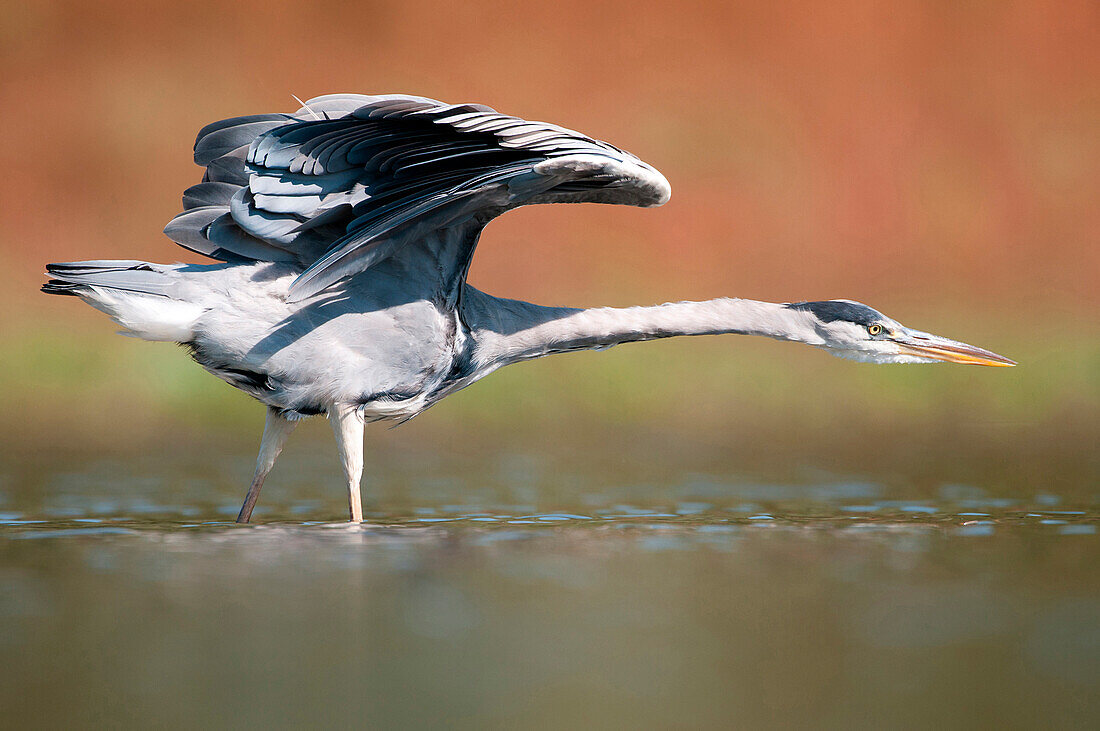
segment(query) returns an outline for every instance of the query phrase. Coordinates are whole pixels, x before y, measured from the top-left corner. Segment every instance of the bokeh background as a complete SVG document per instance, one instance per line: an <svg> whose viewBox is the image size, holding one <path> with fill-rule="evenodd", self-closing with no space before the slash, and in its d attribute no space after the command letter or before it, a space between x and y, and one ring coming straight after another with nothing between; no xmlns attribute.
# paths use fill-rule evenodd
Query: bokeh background
<svg viewBox="0 0 1100 731"><path fill-rule="evenodd" d="M821 2L283 2L0 1L0 662L7 670L0 697L7 718L25 727L343 724L440 727L755 727L1095 727L1100 716L1100 584L1096 561L1100 470L1100 5L1092 0L832 0ZM235 516L259 441L264 409L193 365L181 348L117 337L106 318L76 300L39 294L45 262L105 258L202 261L159 233L201 171L190 162L195 131L220 117L295 109L299 98L340 91L413 93L559 123L632 151L667 175L674 197L661 209L545 205L512 212L487 227L469 279L486 292L548 304L623 305L732 295L776 301L856 298L909 325L995 350L1020 362L1015 369L869 366L831 358L814 349L748 337L677 339L546 359L498 372L397 429L368 428L365 496L372 527L359 531L301 523L343 517L340 469L323 419L299 427L264 490L252 529L217 525Z"/></svg>
<svg viewBox="0 0 1100 731"><path fill-rule="evenodd" d="M729 295L774 300L849 298L863 301L910 325L1001 351L1022 363L1013 371L954 368L876 369L832 360L810 349L736 339L651 344L522 366L483 382L399 431L403 440L438 439L459 429L534 440L594 423L660 430L700 429L725 445L761 432L802 445L825 424L897 429L911 441L930 431L969 429L975 439L1012 436L1022 443L1096 440L1100 357L1100 7L1089 2L555 3L220 3L54 2L0 3L0 99L3 151L0 305L3 309L0 383L6 451L42 442L147 446L167 429L200 442L212 432L254 434L262 418L258 407L197 369L176 349L118 339L102 316L75 301L37 294L44 262L96 258L197 261L159 233L200 171L190 162L190 145L199 126L225 116L295 108L294 99L337 91L408 92L454 101L480 101L519 116L555 121L631 150L663 171L674 186L673 200L658 211L590 206L521 209L492 224L482 241L470 280L485 291L544 303L621 305Z"/></svg>

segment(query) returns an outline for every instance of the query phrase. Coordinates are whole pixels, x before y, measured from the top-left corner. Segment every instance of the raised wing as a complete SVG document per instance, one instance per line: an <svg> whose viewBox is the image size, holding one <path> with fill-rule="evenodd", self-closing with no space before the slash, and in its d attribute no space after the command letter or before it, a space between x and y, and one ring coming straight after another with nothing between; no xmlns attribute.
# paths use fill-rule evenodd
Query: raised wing
<svg viewBox="0 0 1100 731"><path fill-rule="evenodd" d="M330 95L311 100L295 114L255 115L210 124L198 134L194 160L207 169L202 183L184 192L184 210L164 229L168 236L185 247L217 259L292 262L306 268L290 289L290 301L302 300L387 258L406 244L442 230L461 235L467 258L486 222L506 210L528 203L585 201L650 206L663 204L669 197L669 184L654 168L618 148L555 125L527 121L475 104L448 105L426 98L398 95Z"/></svg>

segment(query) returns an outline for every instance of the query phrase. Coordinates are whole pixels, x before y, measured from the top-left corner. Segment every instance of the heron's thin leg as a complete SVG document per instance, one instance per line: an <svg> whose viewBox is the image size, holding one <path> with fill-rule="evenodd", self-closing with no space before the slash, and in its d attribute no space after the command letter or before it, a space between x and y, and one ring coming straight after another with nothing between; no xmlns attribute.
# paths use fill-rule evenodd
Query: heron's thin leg
<svg viewBox="0 0 1100 731"><path fill-rule="evenodd" d="M236 522L241 523L248 523L266 477L271 470L288 436L293 430L296 423L283 417L278 411L268 408L263 435L254 476Z"/></svg>
<svg viewBox="0 0 1100 731"><path fill-rule="evenodd" d="M335 434L338 449L347 481L350 521L355 522L362 522L362 514L360 484L363 468L363 447L364 423L358 412L357 404L335 404L327 412Z"/></svg>

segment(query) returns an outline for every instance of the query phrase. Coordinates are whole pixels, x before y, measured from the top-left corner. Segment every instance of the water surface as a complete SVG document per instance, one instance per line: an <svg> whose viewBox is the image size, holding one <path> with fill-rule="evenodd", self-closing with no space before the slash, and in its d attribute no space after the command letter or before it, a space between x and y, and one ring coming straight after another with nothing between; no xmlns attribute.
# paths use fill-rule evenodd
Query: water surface
<svg viewBox="0 0 1100 731"><path fill-rule="evenodd" d="M342 524L338 469L327 447L307 439L280 462L250 526L233 525L252 456L244 445L200 453L186 449L98 458L87 454L28 453L6 465L0 509L0 652L5 667L0 702L10 722L32 726L319 726L507 728L950 727L1088 727L1100 721L1100 593L1095 485L1077 479L1074 490L991 478L986 484L910 479L881 471L844 475L806 464L783 475L745 474L715 460L663 458L667 471L637 450L587 460L576 449L502 449L473 458L417 445L375 453L366 482L367 524Z"/></svg>

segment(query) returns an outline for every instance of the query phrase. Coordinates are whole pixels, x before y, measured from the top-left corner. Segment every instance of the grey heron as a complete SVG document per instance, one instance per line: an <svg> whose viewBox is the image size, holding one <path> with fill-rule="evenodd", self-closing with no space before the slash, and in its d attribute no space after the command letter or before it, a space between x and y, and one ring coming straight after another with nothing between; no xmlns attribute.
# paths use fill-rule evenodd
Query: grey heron
<svg viewBox="0 0 1100 731"><path fill-rule="evenodd" d="M732 298L621 308L548 307L488 295L467 284L466 275L481 231L491 219L512 208L530 203L591 202L653 207L669 200L670 185L656 169L614 146L558 126L509 116L477 103L451 105L417 96L340 94L314 98L293 114L262 114L221 120L200 130L194 148L194 161L206 170L201 182L183 192L183 210L164 229L169 239L221 263L203 265L104 260L49 264L44 292L78 296L140 339L181 343L205 369L268 406L255 474L237 520L247 523L262 487L297 419L325 413L332 424L346 480L351 521L361 521L364 422L407 419L501 367L551 354L675 336L731 333L764 336L816 346L842 357L877 363L960 363L1010 367L1013 361L988 351L906 327L865 305L847 300L776 303Z"/></svg>

